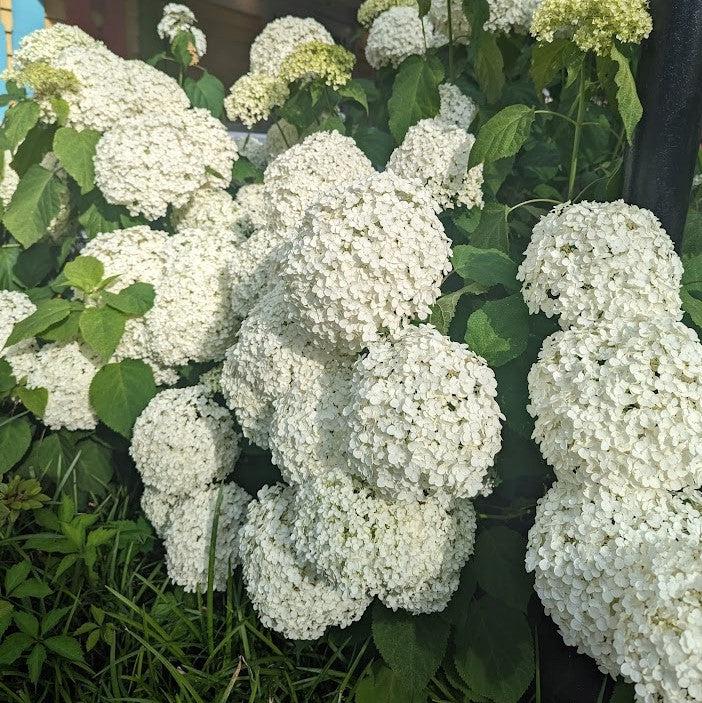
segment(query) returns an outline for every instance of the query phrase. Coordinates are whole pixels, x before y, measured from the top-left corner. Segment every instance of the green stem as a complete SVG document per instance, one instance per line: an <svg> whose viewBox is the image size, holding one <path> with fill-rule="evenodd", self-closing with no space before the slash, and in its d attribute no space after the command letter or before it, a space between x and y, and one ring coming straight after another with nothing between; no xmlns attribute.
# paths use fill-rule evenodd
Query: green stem
<svg viewBox="0 0 702 703"><path fill-rule="evenodd" d="M556 200L550 199L533 199L524 201L513 206L508 209L507 214L508 216L514 211L522 207L532 204L536 204L540 203L558 205L562 204L561 202Z"/></svg>
<svg viewBox="0 0 702 703"><path fill-rule="evenodd" d="M584 112L585 114L585 91L586 75L584 65L580 70L579 86L578 93L578 104L571 162L568 191L568 200L572 199L575 189L578 165L578 160L582 135Z"/></svg>

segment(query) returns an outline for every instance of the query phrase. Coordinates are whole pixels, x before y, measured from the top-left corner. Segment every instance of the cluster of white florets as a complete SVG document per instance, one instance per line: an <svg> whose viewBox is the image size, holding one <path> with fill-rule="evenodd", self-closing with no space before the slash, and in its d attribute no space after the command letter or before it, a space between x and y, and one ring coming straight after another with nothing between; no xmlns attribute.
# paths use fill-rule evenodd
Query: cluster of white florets
<svg viewBox="0 0 702 703"><path fill-rule="evenodd" d="M0 203L6 208L9 204L14 194L19 183L19 176L11 166L12 154L10 151L5 151L3 157L2 175L0 179Z"/></svg>
<svg viewBox="0 0 702 703"><path fill-rule="evenodd" d="M172 215L172 220L177 232L191 230L199 230L212 233L213 237L229 241L233 237L237 244L243 243L250 233L250 227L246 221L247 214L244 210L226 190L209 187L197 190L185 206L174 211Z"/></svg>
<svg viewBox="0 0 702 703"><path fill-rule="evenodd" d="M467 131L475 118L479 109L472 99L464 94L456 85L449 83L444 83L439 86L440 104L440 111L437 118L449 124L460 128Z"/></svg>
<svg viewBox="0 0 702 703"><path fill-rule="evenodd" d="M539 505L535 524L530 533L526 567L536 573L536 590L567 642L593 657L604 671L634 681L638 701L702 701L702 669L698 654L702 645L702 573L699 569L702 496L696 491L702 483L702 348L694 332L682 324L678 289L683 269L664 230L650 212L619 203L563 205L537 225L519 273L530 310L561 315L562 330L547 339L529 375L530 412L535 418L534 436L559 479Z"/></svg>
<svg viewBox="0 0 702 703"><path fill-rule="evenodd" d="M157 32L160 38L172 41L182 32L190 32L194 41L194 47L198 58L202 57L206 52L207 48L206 36L200 28L196 26L196 18L193 12L188 7L181 4L173 3L168 3L164 8L162 18L157 26Z"/></svg>
<svg viewBox="0 0 702 703"><path fill-rule="evenodd" d="M276 76L260 73L248 73L239 78L232 86L230 92L224 103L229 120L242 122L249 129L259 122L268 119L273 108L282 105L289 96L289 90L287 84Z"/></svg>
<svg viewBox="0 0 702 703"><path fill-rule="evenodd" d="M0 359L18 352L21 349L26 349L27 343L32 344L30 340L5 348L7 342L16 323L28 317L35 312L36 307L25 293L18 291L0 290Z"/></svg>
<svg viewBox="0 0 702 703"><path fill-rule="evenodd" d="M99 47L106 52L108 51L102 42L98 41L76 26L57 23L50 27L37 30L27 35L21 40L20 45L13 57L14 69L21 70L33 63L46 63L51 65L64 50L73 47L89 50Z"/></svg>
<svg viewBox="0 0 702 703"><path fill-rule="evenodd" d="M467 168L475 137L464 129L453 125L441 118L423 119L409 129L401 145L395 149L389 160L388 169L404 179L418 179L437 202L442 210L454 207L456 204L468 207L483 207L483 164Z"/></svg>
<svg viewBox="0 0 702 703"><path fill-rule="evenodd" d="M528 32L531 28L533 17L542 0L488 0L490 15L484 26L485 31L500 32L508 32L513 29L519 32Z"/></svg>

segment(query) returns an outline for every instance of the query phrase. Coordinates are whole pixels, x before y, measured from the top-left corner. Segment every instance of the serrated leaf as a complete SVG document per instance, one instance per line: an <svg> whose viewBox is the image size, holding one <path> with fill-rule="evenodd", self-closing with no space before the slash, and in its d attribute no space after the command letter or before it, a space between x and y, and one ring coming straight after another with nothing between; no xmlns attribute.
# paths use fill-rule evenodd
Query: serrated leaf
<svg viewBox="0 0 702 703"><path fill-rule="evenodd" d="M82 310L73 310L66 319L46 329L39 335L42 340L63 343L76 340L79 335L79 322Z"/></svg>
<svg viewBox="0 0 702 703"><path fill-rule="evenodd" d="M26 417L21 417L9 419L0 417L0 476L19 462L27 451L31 443L33 431L31 425Z"/></svg>
<svg viewBox="0 0 702 703"><path fill-rule="evenodd" d="M9 244L11 245L0 246L0 290L16 290L18 286L15 281L14 271L14 267L19 257L20 249L17 244Z"/></svg>
<svg viewBox="0 0 702 703"><path fill-rule="evenodd" d="M487 164L500 159L516 155L525 143L529 135L535 116L534 109L525 105L511 105L496 114L482 126L471 151L469 162L471 167L481 163Z"/></svg>
<svg viewBox="0 0 702 703"><path fill-rule="evenodd" d="M39 387L37 388L29 388L22 386L16 390L17 396L21 403L32 413L38 418L42 418L44 414L48 400L48 389Z"/></svg>
<svg viewBox="0 0 702 703"><path fill-rule="evenodd" d="M123 289L118 293L113 293L106 291L102 294L104 302L111 307L125 314L133 317L142 316L152 308L155 298L155 292L152 285L144 282L136 282Z"/></svg>
<svg viewBox="0 0 702 703"><path fill-rule="evenodd" d="M451 322L454 318L457 305L463 292L457 291L440 297L432 307L430 316L429 323L433 325L444 335L448 335Z"/></svg>
<svg viewBox="0 0 702 703"><path fill-rule="evenodd" d="M175 59L184 67L190 66L192 62L192 55L189 48L194 45L194 39L190 31L179 31L174 38L170 45L171 52Z"/></svg>
<svg viewBox="0 0 702 703"><path fill-rule="evenodd" d="M13 618L17 627L24 633L32 637L37 637L39 630L39 623L36 617L32 613L17 610L14 614Z"/></svg>
<svg viewBox="0 0 702 703"><path fill-rule="evenodd" d="M49 274L54 269L56 260L55 250L48 241L43 240L20 252L14 268L14 273L24 286L30 288L38 286Z"/></svg>
<svg viewBox="0 0 702 703"><path fill-rule="evenodd" d="M534 674L534 652L531 632L526 615L489 596L485 596L471 604L465 627L455 634L455 663L459 673L473 691L498 703L517 703L532 681Z"/></svg>
<svg viewBox="0 0 702 703"><path fill-rule="evenodd" d="M104 362L108 361L114 353L124 333L126 320L126 315L108 306L101 308L89 308L82 312L79 322L79 326L83 339L90 348L97 353Z"/></svg>
<svg viewBox="0 0 702 703"><path fill-rule="evenodd" d="M643 108L637 92L636 83L627 59L613 44L610 55L612 59L618 66L614 79L617 86L617 98L618 110L623 122L629 145L633 142L634 131L643 115Z"/></svg>
<svg viewBox="0 0 702 703"><path fill-rule="evenodd" d="M203 72L196 81L190 77L186 77L183 85L183 89L189 98L193 107L205 108L211 112L214 117L219 119L223 112L223 103L225 95L225 88L221 81L215 76L207 72Z"/></svg>
<svg viewBox="0 0 702 703"><path fill-rule="evenodd" d="M67 263L64 268L63 272L66 279L72 286L80 289L86 292L92 292L97 288L102 280L104 273L104 266L100 260L92 256L78 256L72 261Z"/></svg>
<svg viewBox="0 0 702 703"><path fill-rule="evenodd" d="M23 340L34 337L53 325L58 323L65 319L69 314L71 310L71 303L67 300L57 298L44 301L40 303L34 313L15 324L12 331L7 340L5 347L9 347Z"/></svg>
<svg viewBox="0 0 702 703"><path fill-rule="evenodd" d="M107 365L97 372L91 383L89 395L92 406L99 418L110 428L129 439L133 425L139 415L156 393L156 387L150 367L142 361L128 359L117 363Z"/></svg>
<svg viewBox="0 0 702 703"><path fill-rule="evenodd" d="M0 358L0 397L6 395L15 388L17 384L17 380L13 374L12 368L6 359Z"/></svg>
<svg viewBox="0 0 702 703"><path fill-rule="evenodd" d="M29 579L18 585L16 589L12 592L13 597L19 598L28 597L43 598L52 593L51 588L45 583L37 579Z"/></svg>
<svg viewBox="0 0 702 703"><path fill-rule="evenodd" d="M80 199L78 221L85 230L86 235L91 238L100 233L111 232L118 229L131 227L143 223L142 219L130 216L126 209L106 202L104 198L97 188Z"/></svg>
<svg viewBox="0 0 702 703"><path fill-rule="evenodd" d="M43 645L37 642L27 658L27 664L30 681L36 684L39 679L43 665L46 659L46 651Z"/></svg>
<svg viewBox="0 0 702 703"><path fill-rule="evenodd" d="M376 663L365 675L358 684L355 696L355 703L426 703L427 699L426 692L413 691L399 675L380 663Z"/></svg>
<svg viewBox="0 0 702 703"><path fill-rule="evenodd" d="M532 51L532 63L530 73L536 87L539 92L553 83L562 70L574 64L583 62L584 54L573 41L566 39L555 39L551 42L542 42L537 44Z"/></svg>
<svg viewBox="0 0 702 703"><path fill-rule="evenodd" d="M40 115L40 108L37 102L26 100L14 105L8 109L5 115L3 123L3 133L7 144L6 148L13 152L17 147L25 138L29 132L38 122Z"/></svg>
<svg viewBox="0 0 702 703"><path fill-rule="evenodd" d="M436 116L439 112L440 102L438 87L444 77L443 67L438 59L432 56L424 57L413 55L404 60L399 68L394 82L392 94L388 102L389 122L390 131L398 144L403 140L408 129L422 119Z"/></svg>
<svg viewBox="0 0 702 703"><path fill-rule="evenodd" d="M7 569L4 579L4 589L6 594L11 595L13 591L28 575L32 566L29 561L24 561L18 563Z"/></svg>
<svg viewBox="0 0 702 703"><path fill-rule="evenodd" d="M693 322L698 328L702 329L702 301L693 296L686 289L682 289L680 292L683 310L689 315Z"/></svg>
<svg viewBox="0 0 702 703"><path fill-rule="evenodd" d="M475 56L475 72L478 83L488 102L492 103L496 102L502 93L505 84L504 65L504 60L496 39L495 35L491 33L481 32L474 42Z"/></svg>
<svg viewBox="0 0 702 703"><path fill-rule="evenodd" d="M437 670L446 650L450 628L449 624L437 615L412 615L402 610L392 611L377 601L374 607L372 629L374 641L386 664L413 690L422 690Z"/></svg>
<svg viewBox="0 0 702 703"><path fill-rule="evenodd" d="M488 203L484 207L481 213L479 222L470 237L470 241L474 246L485 249L495 249L504 252L509 252L509 236L507 220L507 215L508 209L505 205L498 203Z"/></svg>
<svg viewBox="0 0 702 703"><path fill-rule="evenodd" d="M469 245L459 245L453 248L452 262L454 269L464 280L477 282L489 288L497 285L501 285L510 290L519 290L521 284L516 280L517 264L510 259L505 253L496 249L484 249Z"/></svg>
<svg viewBox="0 0 702 703"><path fill-rule="evenodd" d="M38 241L44 236L50 223L59 212L63 198L67 191L66 185L50 171L36 164L29 167L21 179L4 214L3 222L14 238L26 248Z"/></svg>
<svg viewBox="0 0 702 703"><path fill-rule="evenodd" d="M60 127L54 137L53 150L62 166L76 182L84 195L95 187L94 161L96 146L101 136L99 132L89 129L80 131L67 127Z"/></svg>
<svg viewBox="0 0 702 703"><path fill-rule="evenodd" d="M79 643L77 639L68 635L55 635L44 640L45 646L51 651L71 661L83 661L83 654Z"/></svg>
<svg viewBox="0 0 702 703"><path fill-rule="evenodd" d="M10 665L14 663L33 642L33 638L22 632L18 632L8 635L0 644L0 665Z"/></svg>

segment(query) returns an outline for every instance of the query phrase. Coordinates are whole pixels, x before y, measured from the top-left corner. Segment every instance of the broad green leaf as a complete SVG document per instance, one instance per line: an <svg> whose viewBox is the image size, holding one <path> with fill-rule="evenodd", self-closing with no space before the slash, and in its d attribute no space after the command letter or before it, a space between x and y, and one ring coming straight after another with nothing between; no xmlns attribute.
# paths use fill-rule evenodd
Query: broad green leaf
<svg viewBox="0 0 702 703"><path fill-rule="evenodd" d="M525 105L516 104L505 108L496 114L481 127L470 155L469 166L474 166L481 163L488 163L517 154L528 138L535 116L534 109Z"/></svg>
<svg viewBox="0 0 702 703"><path fill-rule="evenodd" d="M59 212L63 198L67 191L66 186L61 180L50 171L38 165L32 165L20 180L16 190L4 214L3 221L5 225L15 239L26 248L38 241L44 236L50 223Z"/></svg>
<svg viewBox="0 0 702 703"><path fill-rule="evenodd" d="M433 325L444 335L448 335L451 322L453 320L458 302L464 291L458 291L440 297L432 307L429 323Z"/></svg>
<svg viewBox="0 0 702 703"><path fill-rule="evenodd" d="M56 125L46 125L41 122L31 129L23 142L19 145L12 161L12 167L21 177L27 172L32 165L41 163L46 154L51 151L53 144L53 137L57 127Z"/></svg>
<svg viewBox="0 0 702 703"><path fill-rule="evenodd" d="M699 299L690 294L690 292L685 289L681 289L680 293L683 305L683 310L689 315L693 322L698 328L702 329L702 300Z"/></svg>
<svg viewBox="0 0 702 703"><path fill-rule="evenodd" d="M12 368L6 359L0 358L0 398L6 395L16 387L17 381L13 374Z"/></svg>
<svg viewBox="0 0 702 703"><path fill-rule="evenodd" d="M617 86L617 101L619 113L622 119L629 144L633 142L634 131L643 115L643 108L637 92L636 83L627 58L613 44L610 56L617 63L618 67L615 77L615 82Z"/></svg>
<svg viewBox="0 0 702 703"><path fill-rule="evenodd" d="M26 417L8 418L0 417L0 476L7 471L20 461L30 446L33 432L32 427Z"/></svg>
<svg viewBox="0 0 702 703"><path fill-rule="evenodd" d="M37 579L28 579L19 584L12 594L16 598L30 597L39 598L43 598L52 593L51 588L45 583Z"/></svg>
<svg viewBox="0 0 702 703"><path fill-rule="evenodd" d="M378 170L384 170L395 146L394 138L388 133L374 126L361 128L354 134L354 138L358 146L369 159L373 165Z"/></svg>
<svg viewBox="0 0 702 703"><path fill-rule="evenodd" d="M446 651L450 625L437 615L412 615L403 610L392 611L377 601L374 607L372 629L374 641L386 664L413 690L422 690L437 670Z"/></svg>
<svg viewBox="0 0 702 703"><path fill-rule="evenodd" d="M30 681L36 684L39 679L43 665L46 659L46 651L43 645L38 642L27 657L27 665Z"/></svg>
<svg viewBox="0 0 702 703"><path fill-rule="evenodd" d="M539 92L553 83L563 69L583 60L584 54L570 39L555 39L551 42L539 42L532 51L532 63L530 74L536 87Z"/></svg>
<svg viewBox="0 0 702 703"><path fill-rule="evenodd" d="M501 285L510 290L519 290L521 284L516 280L517 266L505 253L496 249L484 249L469 245L459 245L454 247L452 261L454 269L464 280L477 282L487 287Z"/></svg>
<svg viewBox="0 0 702 703"><path fill-rule="evenodd" d="M56 115L57 120L56 120L58 127L63 126L66 124L70 111L70 107L67 101L61 98L55 97L48 99Z"/></svg>
<svg viewBox="0 0 702 703"><path fill-rule="evenodd" d="M694 211L689 211L685 227L683 239L683 254L689 256L693 256L698 254L702 254L702 213Z"/></svg>
<svg viewBox="0 0 702 703"><path fill-rule="evenodd" d="M31 129L37 124L40 114L40 108L37 102L31 101L23 101L14 105L7 110L2 126L7 145L10 151L14 151L17 147L25 138Z"/></svg>
<svg viewBox="0 0 702 703"><path fill-rule="evenodd" d="M67 300L57 298L47 300L40 303L34 313L15 324L11 333L6 342L5 347L11 346L23 340L34 337L53 325L57 324L66 318L69 314L71 310L71 303Z"/></svg>
<svg viewBox="0 0 702 703"><path fill-rule="evenodd" d="M32 614L28 612L18 610L14 613L13 618L17 627L23 632L33 637L37 636L39 632L39 623L37 618ZM13 591L13 597L16 591ZM18 585L17 590L21 587Z"/></svg>
<svg viewBox="0 0 702 703"><path fill-rule="evenodd" d="M187 76L182 87L188 96L193 107L205 108L211 112L214 117L219 119L222 115L223 111L223 103L225 95L225 88L221 81L215 76L207 72L203 72L197 80Z"/></svg>
<svg viewBox="0 0 702 703"><path fill-rule="evenodd" d="M92 292L98 287L104 275L104 266L100 260L92 256L78 256L72 261L66 264L63 271L65 277L69 284L86 292Z"/></svg>
<svg viewBox="0 0 702 703"><path fill-rule="evenodd" d="M481 32L474 43L475 55L475 71L478 84L490 104L496 102L502 93L505 84L504 67L504 60L496 39L495 35L491 33Z"/></svg>
<svg viewBox="0 0 702 703"><path fill-rule="evenodd" d="M702 290L702 253L695 256L684 256L683 258L684 272L682 280L682 285L686 288L694 290Z"/></svg>
<svg viewBox="0 0 702 703"><path fill-rule="evenodd" d="M427 693L415 691L403 681L402 677L380 663L375 663L367 672L357 686L355 697L355 703L427 703Z"/></svg>
<svg viewBox="0 0 702 703"><path fill-rule="evenodd" d="M528 621L524 614L489 596L485 596L471 604L465 627L455 634L455 663L459 673L473 691L482 696L486 696L496 703L517 703L530 685L534 675L534 653L532 636Z"/></svg>
<svg viewBox="0 0 702 703"><path fill-rule="evenodd" d="M526 572L524 565L526 550L526 539L516 532L503 526L495 526L481 531L478 535L475 548L474 567L480 587L488 594L512 607L524 611L532 594L532 579Z"/></svg>
<svg viewBox="0 0 702 703"><path fill-rule="evenodd" d="M470 237L470 241L473 246L485 249L495 249L504 252L509 252L509 237L507 219L508 208L504 205L499 203L488 203L484 207L481 213L479 222Z"/></svg>
<svg viewBox="0 0 702 703"><path fill-rule="evenodd" d="M359 104L365 109L366 113L369 111L368 98L362 84L359 80L353 79L345 85L337 89L338 94L344 98L347 98L354 101Z"/></svg>
<svg viewBox="0 0 702 703"><path fill-rule="evenodd" d="M4 638L0 645L0 665L11 665L30 647L33 642L33 638L22 632L15 632Z"/></svg>
<svg viewBox="0 0 702 703"><path fill-rule="evenodd" d="M108 361L114 353L124 333L126 318L124 314L110 307L106 306L101 308L88 308L81 314L79 325L82 337L89 347L95 351L104 362Z"/></svg>
<svg viewBox="0 0 702 703"><path fill-rule="evenodd" d="M126 228L144 223L141 219L130 216L124 208L107 203L97 188L82 197L79 207L78 221L85 230L87 236L91 238L100 233L112 232L117 229Z"/></svg>
<svg viewBox="0 0 702 703"><path fill-rule="evenodd" d="M485 22L490 18L490 7L487 0L463 0L462 5L465 16L470 20L472 31L472 41L478 40L480 35L484 33L484 28Z"/></svg>
<svg viewBox="0 0 702 703"><path fill-rule="evenodd" d="M5 594L12 594L13 590L25 579L27 578L31 568L31 563L28 561L21 561L6 570L4 581L4 586Z"/></svg>
<svg viewBox="0 0 702 703"><path fill-rule="evenodd" d="M485 358L491 367L498 367L519 356L526 350L529 332L528 319L528 311L520 294L515 294L504 299L487 301L481 308L472 313L467 322L465 341L474 352Z"/></svg>
<svg viewBox="0 0 702 703"><path fill-rule="evenodd" d="M100 419L109 427L129 439L135 421L156 393L156 387L150 367L142 361L128 359L121 362L107 365L97 372L91 383L89 395L92 406Z"/></svg>
<svg viewBox="0 0 702 703"><path fill-rule="evenodd" d="M46 648L58 655L72 661L83 661L83 654L78 640L71 636L63 634L50 637L44 640Z"/></svg>
<svg viewBox="0 0 702 703"><path fill-rule="evenodd" d="M99 132L89 129L78 131L69 127L60 127L54 137L53 150L63 167L76 182L84 194L93 189L95 185L94 159L96 146L101 136Z"/></svg>
<svg viewBox="0 0 702 703"><path fill-rule="evenodd" d="M21 282L25 287L30 288L38 286L54 269L56 262L56 256L55 249L47 240L43 240L20 252L14 268L14 274Z"/></svg>
<svg viewBox="0 0 702 703"><path fill-rule="evenodd" d="M82 310L73 310L66 319L46 329L39 335L42 340L63 343L76 340L79 335L79 323Z"/></svg>
<svg viewBox="0 0 702 703"><path fill-rule="evenodd" d="M147 283L140 282L136 282L123 289L118 293L112 293L106 290L102 294L103 299L107 305L127 315L135 317L143 315L154 306L155 292L153 286Z"/></svg>
<svg viewBox="0 0 702 703"><path fill-rule="evenodd" d="M194 39L190 31L179 31L171 43L171 52L175 59L184 67L189 67L192 62L192 55L189 48L194 45Z"/></svg>
<svg viewBox="0 0 702 703"><path fill-rule="evenodd" d="M8 600L0 600L0 641L4 633L9 625L11 624L14 607Z"/></svg>
<svg viewBox="0 0 702 703"><path fill-rule="evenodd" d="M419 14L420 18L425 16L429 13L431 6L431 0L417 0L418 10L419 8Z"/></svg>
<svg viewBox="0 0 702 703"><path fill-rule="evenodd" d="M39 418L43 417L48 400L48 392L46 388L28 388L24 386L20 386L16 392L18 398L23 405L32 413Z"/></svg>
<svg viewBox="0 0 702 703"><path fill-rule="evenodd" d="M263 172L248 159L240 156L234 163L232 170L232 182L237 185L243 185L249 183L261 183L263 179Z"/></svg>
<svg viewBox="0 0 702 703"><path fill-rule="evenodd" d="M0 290L16 290L18 286L15 281L14 271L14 267L19 257L20 249L18 245L13 243L8 245L0 246Z"/></svg>
<svg viewBox="0 0 702 703"><path fill-rule="evenodd" d="M438 87L444 77L443 67L437 57L422 57L413 55L404 60L398 70L393 87L392 95L388 102L389 122L390 130L397 143L401 143L408 129L422 119L436 116L439 112L440 102Z"/></svg>

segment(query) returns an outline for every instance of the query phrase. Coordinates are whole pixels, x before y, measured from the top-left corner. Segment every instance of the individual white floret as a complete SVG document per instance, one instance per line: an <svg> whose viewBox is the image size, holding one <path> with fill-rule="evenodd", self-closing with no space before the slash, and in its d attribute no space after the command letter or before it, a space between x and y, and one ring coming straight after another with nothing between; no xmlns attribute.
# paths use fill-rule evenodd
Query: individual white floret
<svg viewBox="0 0 702 703"><path fill-rule="evenodd" d="M332 583L348 589L357 597L363 594L376 595L391 609L403 608L414 614L443 611L458 585L460 571L473 551L476 523L474 509L469 501L455 501L448 510L432 497L422 503L385 501L358 480L331 470L303 484L297 489L296 506L297 516L293 537L299 556L313 564Z"/></svg>
<svg viewBox="0 0 702 703"><path fill-rule="evenodd" d="M317 575L311 565L299 560L292 535L294 520L294 496L291 488L278 484L261 489L256 500L250 504L240 538L242 570L249 597L264 626L272 628L290 639L317 639L330 626L346 627L361 617L372 599L364 595L355 597L344 588L333 586Z"/></svg>
<svg viewBox="0 0 702 703"><path fill-rule="evenodd" d="M257 230L265 228L268 224L267 217L267 210L265 202L265 191L263 183L253 183L242 186L237 192L235 198L236 204L241 208L243 218L241 223L246 233L250 235Z"/></svg>
<svg viewBox="0 0 702 703"><path fill-rule="evenodd" d="M152 353L160 365L168 367L182 366L188 363L221 360L234 341L238 327L238 320L234 315L231 305L228 269L230 260L235 256L240 238L240 232L223 229L216 235L209 231L181 229L178 234L170 238L166 261L163 271L163 282L157 289L153 308L149 311L146 321L150 338L149 342Z"/></svg>
<svg viewBox="0 0 702 703"><path fill-rule="evenodd" d="M302 44L313 41L330 44L334 44L333 38L321 24L312 18L302 18L290 16L286 16L270 22L256 38L250 49L250 70L278 77L283 62L287 56L293 52L295 48Z"/></svg>
<svg viewBox="0 0 702 703"><path fill-rule="evenodd" d="M104 53L110 53L103 43L93 38L78 27L61 23L57 23L51 26L34 31L24 37L13 57L13 67L19 71L31 63L40 62L52 64L63 50L74 47L90 52L101 49Z"/></svg>
<svg viewBox="0 0 702 703"><path fill-rule="evenodd" d="M661 316L682 318L679 290L683 269L672 242L652 213L620 201L610 203L583 202L558 206L537 224L518 273L518 279L523 282L522 293L531 313L542 311L549 317L557 314L562 329L577 323L608 322L635 317L652 318Z"/></svg>
<svg viewBox="0 0 702 703"><path fill-rule="evenodd" d="M268 119L272 110L276 107L284 104L290 94L286 82L275 76L264 73L257 73L251 72L240 77L232 86L229 94L224 101L224 106L229 119L234 122L239 121L249 129L257 123Z"/></svg>
<svg viewBox="0 0 702 703"><path fill-rule="evenodd" d="M335 348L345 353L358 352L385 333L395 333L414 318L425 319L440 293L440 285L450 269L450 242L435 212L436 204L427 191L389 172L349 183L326 193L307 211L281 272L287 295L303 328L323 348Z"/></svg>
<svg viewBox="0 0 702 703"><path fill-rule="evenodd" d="M205 187L195 192L185 206L174 211L172 215L172 221L176 231L199 230L211 233L215 237L219 239L224 237L228 242L233 238L239 243L243 242L248 235L247 228L243 222L244 214L241 208L227 191L211 187Z"/></svg>
<svg viewBox="0 0 702 703"><path fill-rule="evenodd" d="M428 495L447 503L456 498L470 498L485 490L487 474L501 445L501 412L496 400L497 383L493 372L482 358L470 351L467 346L452 341L429 325L407 327L394 338L371 343L367 355L357 360L351 384L352 394L346 413L349 426L349 459L351 468L388 499L421 500Z"/></svg>
<svg viewBox="0 0 702 703"><path fill-rule="evenodd" d="M18 291L0 290L0 358L6 357L18 352L27 348L27 342L21 342L6 349L4 347L16 323L30 316L36 311L36 307L25 293ZM30 346L33 343L29 341Z"/></svg>
<svg viewBox="0 0 702 703"><path fill-rule="evenodd" d="M191 32L195 43L195 50L198 57L202 57L206 53L207 45L206 38L202 30L196 27L196 18L193 12L185 5L174 3L168 3L164 8L162 17L157 26L157 32L160 38L173 41L180 32L187 31Z"/></svg>
<svg viewBox="0 0 702 703"><path fill-rule="evenodd" d="M467 131L477 114L478 110L477 106L472 99L464 94L456 85L449 83L444 83L439 86L440 102L440 110L438 118L443 121Z"/></svg>
<svg viewBox="0 0 702 703"><path fill-rule="evenodd" d="M302 484L317 475L332 470L344 470L348 469L347 448L347 422L343 415L343 411L349 400L351 389L351 360L341 360L332 362L309 377L298 378L294 376L289 391L274 403L275 410L269 433L269 441L273 462L279 467L282 476L288 483Z"/></svg>
<svg viewBox="0 0 702 703"><path fill-rule="evenodd" d="M270 163L278 156L299 142L300 136L297 128L292 124L281 118L270 127L266 134L266 142L267 162Z"/></svg>
<svg viewBox="0 0 702 703"><path fill-rule="evenodd" d="M634 322L623 320L613 326L573 329L555 334L547 339L529 375L530 412L536 419L534 434L544 456L560 479L582 483L591 479L623 494L639 486L672 490L702 486L702 347L693 331L681 323L663 317L658 320Z"/></svg>
<svg viewBox="0 0 702 703"><path fill-rule="evenodd" d="M266 169L264 177L264 198L267 208L269 224L276 229L293 229L298 226L307 207L324 191L356 179L370 178L375 172L370 161L356 145L352 139L335 132L318 132L308 137L302 142L292 147L275 159Z"/></svg>
<svg viewBox="0 0 702 703"><path fill-rule="evenodd" d="M212 586L213 590L222 591L226 589L228 578L239 562L240 532L251 497L234 482L198 490L178 502L170 512L169 521L164 531L164 544L166 551L166 564L169 576L174 583L183 587L186 592L206 592L208 584L208 569L211 540L215 516L218 515L218 521ZM220 490L221 502L218 514L216 508Z"/></svg>
<svg viewBox="0 0 702 703"><path fill-rule="evenodd" d="M187 495L193 490L206 489L210 484L225 478L232 470L240 454L239 437L231 413L211 399L205 388L198 385L186 388L168 389L160 392L150 402L135 422L130 452L145 484L162 492Z"/></svg>
<svg viewBox="0 0 702 703"><path fill-rule="evenodd" d="M51 429L84 430L91 430L96 427L98 420L91 406L89 395L90 385L101 364L98 358L88 349L74 342L67 344L47 344L34 353L12 356L8 359L18 380L24 378L28 389L43 388L48 391L48 398L42 419L43 423Z"/></svg>
<svg viewBox="0 0 702 703"><path fill-rule="evenodd" d="M483 206L483 165L479 164L471 168L468 167L470 154L476 138L464 130L441 119L434 118L422 120L409 129L401 145L392 153L387 168L401 177L407 179L417 178L435 199L442 209L452 208L456 205L462 205L469 208Z"/></svg>
<svg viewBox="0 0 702 703"><path fill-rule="evenodd" d="M5 209L9 204L19 183L19 177L15 170L11 167L10 163L12 160L12 154L9 150L5 150L3 158L3 163L2 176L0 180L0 201Z"/></svg>
<svg viewBox="0 0 702 703"><path fill-rule="evenodd" d="M444 43L448 43L449 35L452 34L454 42L465 44L469 43L471 36L471 25L463 10L463 3L454 1L451 2L451 33L449 30L449 4L448 0L431 0L430 8L428 17L435 28L438 35L444 38Z"/></svg>
<svg viewBox="0 0 702 703"><path fill-rule="evenodd" d="M152 525L157 536L162 538L168 525L170 524L170 516L173 509L183 498L177 495L160 491L150 486L145 486L142 494L141 503L141 507L146 517Z"/></svg>
<svg viewBox="0 0 702 703"><path fill-rule="evenodd" d="M367 37L365 53L368 62L374 69L379 69L385 66L397 67L403 60L412 55L424 55L428 49L440 43L440 39L436 32L432 23L426 18L420 19L417 6L399 6L390 8L381 14L374 20Z"/></svg>
<svg viewBox="0 0 702 703"><path fill-rule="evenodd" d="M265 138L249 134L243 136L236 136L235 139L240 156L247 158L252 164L261 170L264 170L268 161L268 157Z"/></svg>
<svg viewBox="0 0 702 703"><path fill-rule="evenodd" d="M154 112L122 120L102 137L97 145L94 164L97 184L109 202L125 206L134 215L142 214L152 220L165 215L169 205L180 208L186 204L194 192L208 184L221 187L228 185L234 160L238 157L235 144L226 131L225 127L206 110L197 108L170 112Z"/></svg>
<svg viewBox="0 0 702 703"><path fill-rule="evenodd" d="M513 29L519 32L529 32L534 14L542 0L488 0L490 15L484 26L485 31L498 32L508 32Z"/></svg>
<svg viewBox="0 0 702 703"><path fill-rule="evenodd" d="M527 570L536 572L535 588L547 611L559 628L565 643L594 658L603 671L634 682L638 702L670 701L689 703L702 700L702 663L699 654L702 643L702 512L700 493L674 496L664 492L633 492L618 498L598 486L574 486L559 481L539 503L535 524L530 532L526 562Z"/></svg>
<svg viewBox="0 0 702 703"><path fill-rule="evenodd" d="M294 378L298 383L317 372L329 359L328 355L316 349L294 321L291 312L282 295L280 287L276 287L259 300L241 326L237 343L227 351L221 379L224 396L230 408L234 410L246 438L264 448L268 447L269 428L273 417L274 403L289 390Z"/></svg>

